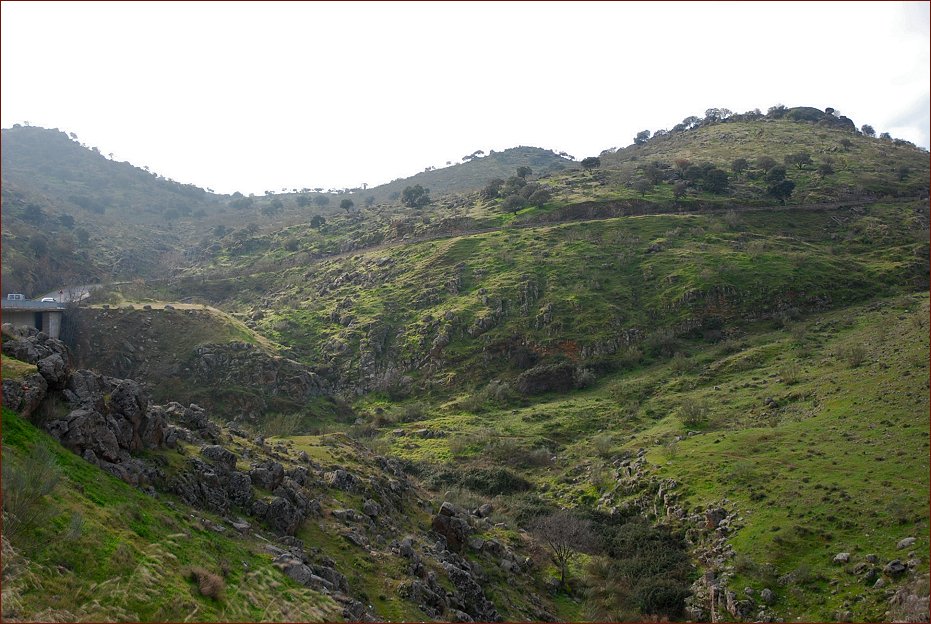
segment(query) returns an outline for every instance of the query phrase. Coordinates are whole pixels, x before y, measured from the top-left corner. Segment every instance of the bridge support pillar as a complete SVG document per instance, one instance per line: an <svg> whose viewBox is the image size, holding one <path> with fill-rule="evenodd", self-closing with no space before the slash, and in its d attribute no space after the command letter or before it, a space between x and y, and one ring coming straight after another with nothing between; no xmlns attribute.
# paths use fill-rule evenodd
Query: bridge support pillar
<svg viewBox="0 0 931 624"><path fill-rule="evenodd" d="M58 311L42 312L42 325L41 330L51 338L58 339L60 336L62 313Z"/></svg>

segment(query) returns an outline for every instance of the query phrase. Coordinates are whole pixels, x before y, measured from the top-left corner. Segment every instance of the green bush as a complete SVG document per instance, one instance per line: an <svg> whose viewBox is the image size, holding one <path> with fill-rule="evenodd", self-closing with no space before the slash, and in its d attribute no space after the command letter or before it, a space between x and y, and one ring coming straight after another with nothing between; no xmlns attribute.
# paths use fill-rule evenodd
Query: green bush
<svg viewBox="0 0 931 624"><path fill-rule="evenodd" d="M698 427L706 422L708 413L708 406L706 401L702 400L689 399L682 403L679 409L680 418L683 424L687 427Z"/></svg>
<svg viewBox="0 0 931 624"><path fill-rule="evenodd" d="M47 521L52 514L54 508L44 499L54 491L61 477L61 471L51 450L46 445L38 445L27 455L17 460L12 459L14 455L10 449L3 447L3 452L6 460L3 467L3 528L5 536L14 542L30 530Z"/></svg>

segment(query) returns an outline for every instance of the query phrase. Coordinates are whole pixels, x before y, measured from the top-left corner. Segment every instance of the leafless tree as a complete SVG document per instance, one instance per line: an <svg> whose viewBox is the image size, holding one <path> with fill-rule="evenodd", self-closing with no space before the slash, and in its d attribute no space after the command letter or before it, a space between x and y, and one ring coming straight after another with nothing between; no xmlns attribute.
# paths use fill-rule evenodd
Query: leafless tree
<svg viewBox="0 0 931 624"><path fill-rule="evenodd" d="M536 538L546 545L550 553L552 561L560 570L560 580L562 587L566 589L566 578L569 564L579 553L592 551L597 544L589 521L581 518L567 510L561 510L550 515L538 519L531 525L531 529Z"/></svg>

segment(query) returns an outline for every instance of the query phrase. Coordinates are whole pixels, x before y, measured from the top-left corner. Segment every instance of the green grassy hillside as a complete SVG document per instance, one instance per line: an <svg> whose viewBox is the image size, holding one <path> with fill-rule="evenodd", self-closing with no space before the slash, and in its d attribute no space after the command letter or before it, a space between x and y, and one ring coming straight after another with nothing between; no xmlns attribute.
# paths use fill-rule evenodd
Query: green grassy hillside
<svg viewBox="0 0 931 624"><path fill-rule="evenodd" d="M664 511L662 496L654 498L659 484L674 481L668 503L691 511L723 505L738 516L729 535L736 556L706 568L730 579L729 586L740 593L744 587L775 592L774 613L811 622L835 620L839 612L850 611L854 621L884 620L888 595L864 574L896 558L910 558L895 547L904 537L916 537L917 573L927 572L928 508L928 299L926 294L896 297L833 312L804 315L777 329L770 323L739 323L728 340L714 346L697 339L680 341L676 357L608 376L588 390L546 395L530 403L484 396L484 403L453 401L438 405L419 422L387 425L383 435L391 453L421 463L439 488L456 484L457 477L443 468L454 461L458 475L478 474L494 466L505 466L531 483L529 491L496 496L495 505L521 515L540 501L578 507L637 508L646 499L645 514L672 527L692 525ZM622 458L636 458L644 448L644 475L631 481L620 467ZM426 425L446 432L444 437L426 439L390 432L399 425L409 432ZM839 552L852 553L848 566L831 563ZM879 563L853 572L872 553Z"/></svg>
<svg viewBox="0 0 931 624"><path fill-rule="evenodd" d="M114 254L130 239L142 258L164 257L148 278L101 290L98 301L136 309L83 309L72 340L80 364L150 382L157 399L208 402L216 418L250 430L235 450L256 457L255 434L264 433L290 467L298 450L324 465L376 478L375 454L396 458L416 487L404 518L378 524L366 549L346 537L344 523L328 512L305 523L297 536L332 559L378 615L387 619L427 620L426 607L395 596L414 591L397 541L410 533L421 552L429 552L432 512L420 494L475 510L490 502L490 517L473 516L474 536L525 554L519 575L492 550L470 547L465 556L487 575L482 588L505 620L536 619L549 612L564 620L673 619L867 621L914 619L901 603L928 596L928 414L929 153L905 142L859 135L847 122L814 109L794 109L780 115L706 120L600 156L598 166L585 170L540 149L517 148L358 193L331 194L327 206L311 192L251 199L207 197L203 216L184 215L165 226L110 234ZM163 584L196 619L257 618L255 601L209 602L184 577L158 571L167 552L210 570L239 556L257 571L264 559L251 541L199 534L161 500L137 499L157 527L144 523L123 569L85 541L56 541L77 510L110 531L131 531L142 521L120 506L138 494L106 490L116 506L86 512L99 494L76 460L53 450L67 474L53 518L11 546L55 597L75 565L94 583L116 576L114 597L95 612L74 578L76 600L51 601L24 571L10 603L32 616L48 607L91 617L184 618L165 602L143 607L126 596ZM4 200L21 212L4 231L4 278L23 279L37 225L23 225L30 200L64 207L77 183L67 164L48 166L53 181L37 186L25 175L42 164L39 152L4 185ZM565 588L533 522L560 507L572 510L599 534L569 566ZM25 463L38 434L4 412L4 461ZM416 182L431 188L434 202L420 209L403 208L391 194ZM293 617L329 617L327 600L290 593ZM359 495L313 484L325 509L361 507ZM493 177L512 178L525 162L535 171L493 192L481 189ZM32 370L4 357L3 375L12 379ZM448 585L442 552L424 563ZM241 597L248 573L225 580ZM337 208L342 195L355 199L352 211ZM83 261L77 252L54 259L65 264Z"/></svg>
<svg viewBox="0 0 931 624"><path fill-rule="evenodd" d="M3 558L3 619L9 621L182 621L257 621L262 620L329 621L340 617L340 610L330 597L298 585L274 567L261 539L250 535L235 537L232 531L217 533L200 520L223 524L210 513L191 509L163 497L153 498L107 474L64 449L25 420L3 408L4 515ZM196 567L216 577L206 596L190 575ZM17 514L32 521L13 523L9 514ZM42 484L48 485L48 494L40 497Z"/></svg>
<svg viewBox="0 0 931 624"><path fill-rule="evenodd" d="M919 202L874 204L860 209L735 211L726 213L629 217L498 231L389 248L292 269L238 278L235 283L273 291L272 299L259 302L229 290L224 303L255 319L256 329L289 348L295 357L324 370L330 367L343 382L359 383L392 367L412 376L418 391L457 379L455 386L483 383L495 376L513 377L534 362L563 356L580 365L609 366L630 344L651 355L664 350L663 341L672 336L704 332L715 339L737 318L791 317L800 310L833 307L925 286L927 209ZM208 282L198 288L204 297L220 291ZM393 390L388 384L368 389Z"/></svg>

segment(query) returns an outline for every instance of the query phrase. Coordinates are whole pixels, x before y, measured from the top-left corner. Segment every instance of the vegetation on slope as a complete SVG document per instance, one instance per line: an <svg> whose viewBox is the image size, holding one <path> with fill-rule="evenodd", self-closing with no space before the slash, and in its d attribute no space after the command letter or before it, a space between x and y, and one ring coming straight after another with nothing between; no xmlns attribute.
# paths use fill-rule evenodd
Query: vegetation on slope
<svg viewBox="0 0 931 624"><path fill-rule="evenodd" d="M147 621L257 621L261 620L326 621L339 617L339 609L329 597L298 585L273 567L260 539L215 532L206 526L217 521L210 513L191 510L163 497L153 498L111 476L59 446L54 440L14 413L3 408L4 511L3 570L3 619L9 621L124 620ZM11 517L32 510L32 522L16 524L18 530L10 534ZM48 485L49 495L39 496L41 483Z"/></svg>

